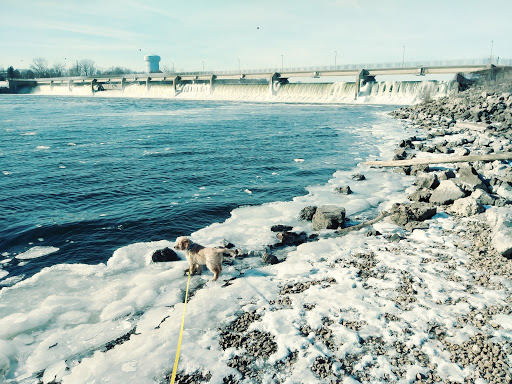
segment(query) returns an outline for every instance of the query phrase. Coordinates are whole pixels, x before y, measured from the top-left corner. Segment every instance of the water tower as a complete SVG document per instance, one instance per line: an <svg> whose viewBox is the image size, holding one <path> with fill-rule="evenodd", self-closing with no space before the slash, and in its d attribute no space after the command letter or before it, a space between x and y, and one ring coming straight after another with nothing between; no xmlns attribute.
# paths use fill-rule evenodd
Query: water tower
<svg viewBox="0 0 512 384"><path fill-rule="evenodd" d="M147 55L143 57L146 62L146 70L149 74L150 73L160 72L159 69L160 56L156 55Z"/></svg>

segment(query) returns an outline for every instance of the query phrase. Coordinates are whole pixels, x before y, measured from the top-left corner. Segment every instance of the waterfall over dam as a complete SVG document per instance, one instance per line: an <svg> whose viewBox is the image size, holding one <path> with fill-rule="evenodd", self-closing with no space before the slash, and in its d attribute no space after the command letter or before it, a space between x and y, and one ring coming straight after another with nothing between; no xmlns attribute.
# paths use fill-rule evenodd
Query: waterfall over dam
<svg viewBox="0 0 512 384"><path fill-rule="evenodd" d="M434 99L448 95L457 91L457 83L453 81L383 81L379 82L369 82L361 87L358 99L354 101L355 83L347 82L321 83L297 83L279 84L274 94L269 93L267 84L227 84L217 83L213 86L207 83L183 84L175 91L171 85L163 84L153 84L149 87L139 84L128 85L123 89L111 89L99 92L92 92L90 86L75 85L71 88L61 86L39 85L32 90L32 94L107 97L160 98L197 100L215 100L261 102L312 103L382 104L415 104L430 98Z"/></svg>

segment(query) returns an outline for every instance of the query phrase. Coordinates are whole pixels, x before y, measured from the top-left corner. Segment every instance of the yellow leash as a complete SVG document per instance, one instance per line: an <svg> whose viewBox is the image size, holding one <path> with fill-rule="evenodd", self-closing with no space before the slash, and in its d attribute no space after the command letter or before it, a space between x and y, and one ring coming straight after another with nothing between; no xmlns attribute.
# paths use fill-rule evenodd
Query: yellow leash
<svg viewBox="0 0 512 384"><path fill-rule="evenodd" d="M189 286L192 272L192 268L190 266L189 270L189 274L187 284L186 294L184 304L182 320L177 349L175 359L173 370L170 382L170 384L174 384L176 376L180 353L182 338L184 326L186 305L188 298Z"/></svg>

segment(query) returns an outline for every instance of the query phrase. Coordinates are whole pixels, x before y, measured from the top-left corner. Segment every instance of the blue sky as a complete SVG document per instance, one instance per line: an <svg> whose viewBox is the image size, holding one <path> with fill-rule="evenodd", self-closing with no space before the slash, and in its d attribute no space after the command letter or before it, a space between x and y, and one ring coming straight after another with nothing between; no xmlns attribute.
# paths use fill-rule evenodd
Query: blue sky
<svg viewBox="0 0 512 384"><path fill-rule="evenodd" d="M404 45L406 61L489 57L493 40L493 55L512 60L512 0L473 1L443 0L384 0L380 1L336 0L265 0L255 1L209 0L143 0L24 0L6 1L1 3L0 44L0 69L12 65L16 68L28 68L34 57L45 57L50 64L62 63L69 67L73 61L86 58L92 59L98 67L122 66L137 70L144 70L143 56L151 52L162 56L161 64L181 70L202 70L203 60L206 70L238 69L239 63L242 69L280 67L282 59L285 67L321 65L333 65L336 51L337 65L364 62L401 62Z"/></svg>

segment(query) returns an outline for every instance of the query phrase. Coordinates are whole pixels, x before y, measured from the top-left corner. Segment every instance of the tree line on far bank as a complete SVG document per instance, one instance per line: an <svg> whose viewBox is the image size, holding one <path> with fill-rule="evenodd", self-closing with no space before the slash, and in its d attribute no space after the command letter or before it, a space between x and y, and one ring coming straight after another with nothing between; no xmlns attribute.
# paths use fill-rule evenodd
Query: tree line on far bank
<svg viewBox="0 0 512 384"><path fill-rule="evenodd" d="M55 77L78 76L112 75L114 75L137 73L128 68L113 66L105 70L99 69L96 65L93 60L85 59L77 60L69 67L62 63L56 63L52 66L49 66L48 61L43 58L39 57L33 59L29 69L16 69L12 66L8 66L7 70L0 69L0 81L4 81L7 79L22 79L45 78Z"/></svg>

